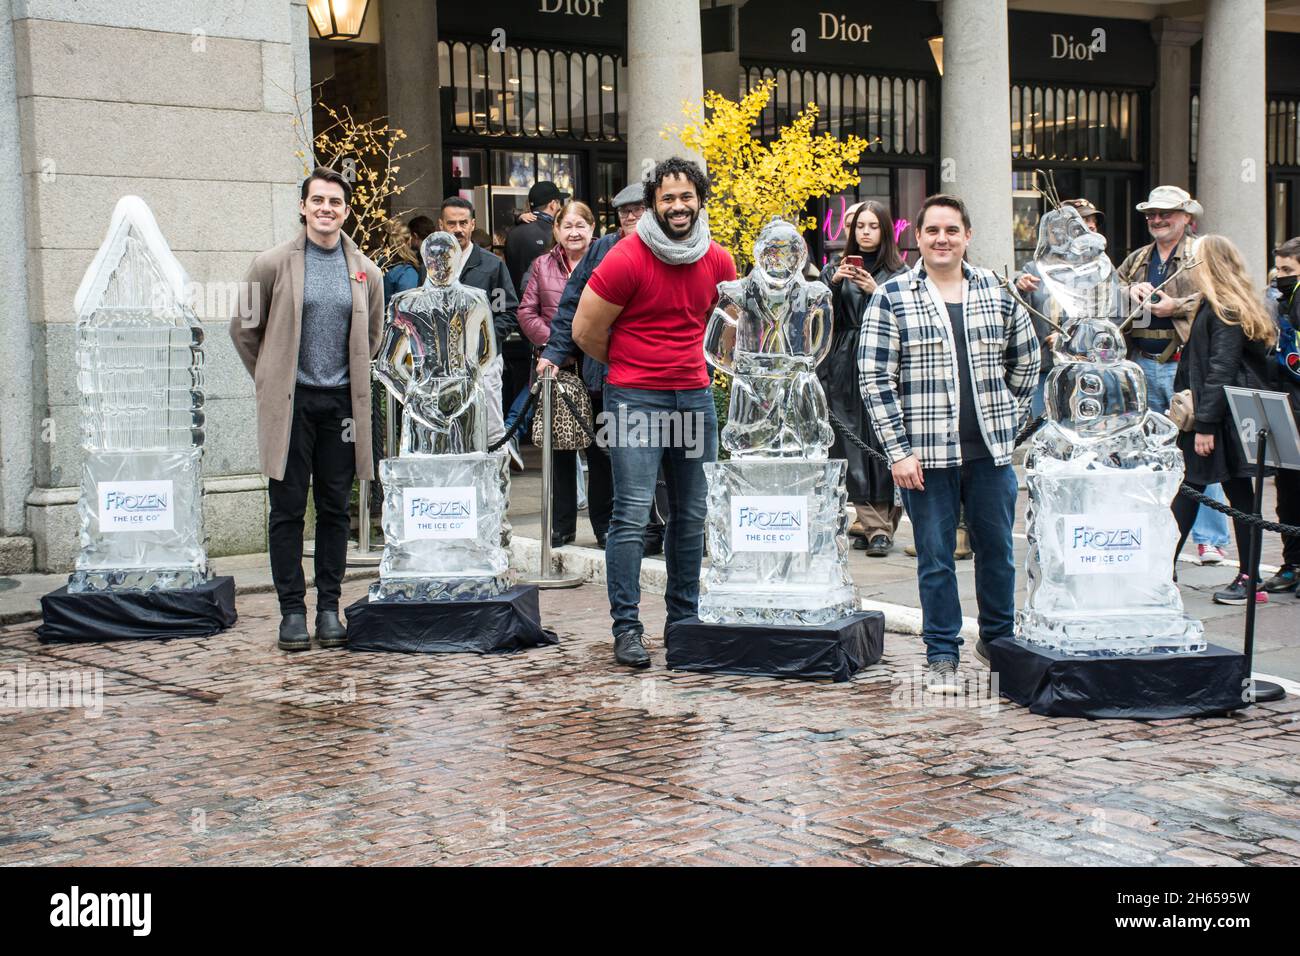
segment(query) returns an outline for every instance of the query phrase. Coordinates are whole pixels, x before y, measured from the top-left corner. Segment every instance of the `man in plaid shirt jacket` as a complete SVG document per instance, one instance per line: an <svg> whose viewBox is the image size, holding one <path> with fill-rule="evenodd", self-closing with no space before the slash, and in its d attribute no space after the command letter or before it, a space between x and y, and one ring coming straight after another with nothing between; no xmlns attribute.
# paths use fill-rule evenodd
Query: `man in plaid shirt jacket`
<svg viewBox="0 0 1300 956"><path fill-rule="evenodd" d="M874 427L892 463L892 473L913 526L928 664L927 689L943 693L959 693L958 664L962 615L953 556L957 523L964 507L974 553L980 639L976 653L980 658L987 642L1013 637L1015 577L1012 534L1018 485L1010 460L1017 431L1026 419L1040 368L1039 344L1029 314L1002 289L994 273L963 262L972 227L965 205L956 196L934 195L924 202L915 227L922 260L915 268L882 284L868 303L862 321L858 354L860 387Z"/></svg>

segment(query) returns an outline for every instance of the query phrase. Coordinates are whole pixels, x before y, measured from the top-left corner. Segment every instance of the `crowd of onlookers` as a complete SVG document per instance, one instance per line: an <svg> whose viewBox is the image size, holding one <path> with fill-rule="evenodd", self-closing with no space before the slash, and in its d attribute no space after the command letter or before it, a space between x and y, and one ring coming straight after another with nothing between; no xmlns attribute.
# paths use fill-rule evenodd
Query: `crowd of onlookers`
<svg viewBox="0 0 1300 956"><path fill-rule="evenodd" d="M669 624L696 613L706 495L703 466L717 457L717 417L701 343L720 283L735 278L735 261L710 236L702 213L711 184L697 164L673 157L611 199L618 226L602 236L593 209L546 181L535 184L496 256L470 202L456 195L443 200L437 216L389 222L376 282L363 284L374 267L341 232L351 188L336 172L318 169L302 186L303 234L256 258L250 278L268 288L303 289L303 298L261 302L261 316L235 316L231 333L259 387L259 444L271 491L271 548L283 615L281 647L303 647L306 634L301 573L302 518L308 484L316 484L318 634L338 643L337 586L346 534L346 485L375 471L369 430L348 453L323 454L342 417L356 412L363 390L349 388L370 359L350 321L364 288L373 356L386 302L426 281L419 245L433 231L449 232L460 246L458 281L486 292L498 345L518 335L530 351L527 380L505 379L501 354L484 368L491 444L519 425L507 448L519 468L532 382L544 375L595 415L691 415L704 422L704 446L686 449L679 434L651 435L648 441L559 441L554 457L552 545L574 542L582 488L597 545L605 549L616 660L631 667L648 664L638 612L641 557L665 551ZM1053 359L1055 305L1032 261L1014 280L1018 295L1010 295L994 273L968 262L971 219L960 197L940 194L926 199L914 222L917 262L904 261L890 209L871 200L846 211L846 247L820 273L835 303L832 345L818 372L832 412L874 455L838 433L830 456L844 459L856 548L878 557L889 553L904 509L912 525L932 690L955 688L961 621L954 561L974 554L980 626L976 655L1013 632L1015 573L1012 544L1017 482L1010 462L1017 434L1056 399L1045 394ZM1116 271L1143 319L1125 329L1128 355L1142 370L1150 410L1179 415L1186 484L1246 512L1252 508L1252 474L1222 388L1228 384L1284 391L1299 415L1300 237L1274 249L1275 277L1262 295L1232 241L1194 232L1201 207L1183 188L1160 185L1139 205L1153 241L1127 255ZM1214 600L1232 605L1298 590L1300 537L1285 536L1283 565L1249 595L1250 534L1244 522L1234 519L1239 571ZM1173 504L1182 546L1191 535L1203 565L1223 562L1229 533L1225 516L1182 495ZM1279 521L1300 524L1300 472L1280 468L1275 475ZM298 361L287 423L262 366L290 361ZM1067 200L1090 230L1097 231L1105 214L1086 199Z"/></svg>

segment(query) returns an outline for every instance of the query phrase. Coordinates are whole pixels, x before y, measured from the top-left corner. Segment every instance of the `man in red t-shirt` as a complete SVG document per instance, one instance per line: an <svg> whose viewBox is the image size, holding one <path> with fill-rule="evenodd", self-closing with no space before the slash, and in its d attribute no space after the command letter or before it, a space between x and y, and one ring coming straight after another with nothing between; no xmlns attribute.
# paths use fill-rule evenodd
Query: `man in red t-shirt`
<svg viewBox="0 0 1300 956"><path fill-rule="evenodd" d="M665 534L667 624L696 615L707 492L703 464L717 460L717 422L703 350L704 327L717 298L717 284L737 277L731 256L710 238L700 214L709 192L708 178L696 163L674 157L658 164L645 183L647 214L641 217L635 234L616 244L592 274L573 321L573 339L586 354L609 365L601 422L613 471L614 501L606 548L606 572L617 663L644 668L650 662L638 613L640 597L639 577L647 518L659 468L662 464L669 492L670 512Z"/></svg>

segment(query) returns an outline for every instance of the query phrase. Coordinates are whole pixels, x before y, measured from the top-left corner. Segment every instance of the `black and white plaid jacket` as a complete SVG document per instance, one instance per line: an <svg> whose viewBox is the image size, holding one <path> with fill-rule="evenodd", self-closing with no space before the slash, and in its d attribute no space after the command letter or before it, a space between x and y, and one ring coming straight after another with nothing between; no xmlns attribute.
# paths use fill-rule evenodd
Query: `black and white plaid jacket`
<svg viewBox="0 0 1300 956"><path fill-rule="evenodd" d="M923 468L957 467L961 464L959 425L960 391L952 328L942 296L927 276L922 262L879 286L865 308L858 346L859 383L873 426L892 462L915 454ZM1009 464L1017 431L1027 414L1040 369L1039 343L1028 312L1003 290L993 272L963 263L964 324L980 429L996 465Z"/></svg>

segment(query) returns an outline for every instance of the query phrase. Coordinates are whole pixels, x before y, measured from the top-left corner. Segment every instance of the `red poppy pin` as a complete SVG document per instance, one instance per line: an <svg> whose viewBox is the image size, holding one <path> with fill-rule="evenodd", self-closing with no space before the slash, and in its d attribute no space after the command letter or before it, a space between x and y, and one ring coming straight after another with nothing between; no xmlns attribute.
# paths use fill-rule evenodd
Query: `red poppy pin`
<svg viewBox="0 0 1300 956"><path fill-rule="evenodd" d="M355 274L353 278L358 282L366 282L366 274L363 270Z"/></svg>

